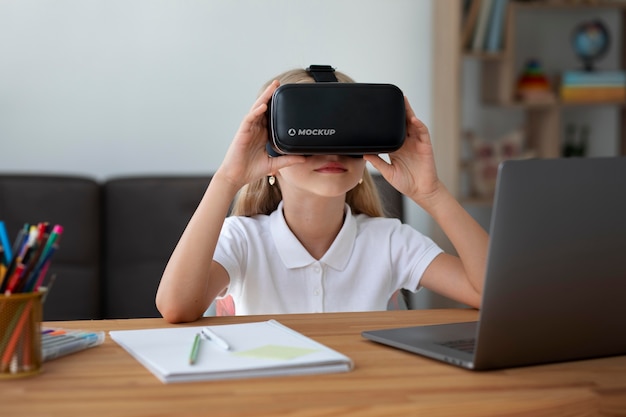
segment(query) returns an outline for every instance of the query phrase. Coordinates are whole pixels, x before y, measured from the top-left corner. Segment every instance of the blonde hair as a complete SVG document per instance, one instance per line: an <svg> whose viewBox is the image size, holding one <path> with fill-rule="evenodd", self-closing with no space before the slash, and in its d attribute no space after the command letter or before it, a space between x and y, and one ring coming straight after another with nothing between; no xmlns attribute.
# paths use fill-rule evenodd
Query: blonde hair
<svg viewBox="0 0 626 417"><path fill-rule="evenodd" d="M237 216L251 216L259 214L264 214L268 215L275 210L282 199L282 195L279 184L270 185L265 177L243 186L234 201L231 214ZM354 214L365 214L372 217L383 217L384 213L378 191L373 179L368 170L364 169L362 182L346 193L346 201ZM314 79L303 69L294 69L285 72L270 80L262 87L261 92L275 79L279 81L281 85L297 83L315 83ZM354 83L353 79L340 72L334 71L339 82Z"/></svg>

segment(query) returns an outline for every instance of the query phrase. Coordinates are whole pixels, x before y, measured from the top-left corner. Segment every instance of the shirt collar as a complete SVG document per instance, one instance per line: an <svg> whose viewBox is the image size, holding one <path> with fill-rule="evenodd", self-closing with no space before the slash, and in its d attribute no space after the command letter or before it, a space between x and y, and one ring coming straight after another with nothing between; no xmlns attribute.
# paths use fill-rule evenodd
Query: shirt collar
<svg viewBox="0 0 626 417"><path fill-rule="evenodd" d="M280 258L285 266L290 269L304 267L315 263L316 259L312 257L299 241L289 228L284 217L283 210L283 202L281 201L278 207L270 216L270 221L271 233ZM345 217L343 225L337 236L329 249L319 261L337 270L343 270L347 265L354 246L357 230L356 220L352 214L350 208L346 203L345 208Z"/></svg>

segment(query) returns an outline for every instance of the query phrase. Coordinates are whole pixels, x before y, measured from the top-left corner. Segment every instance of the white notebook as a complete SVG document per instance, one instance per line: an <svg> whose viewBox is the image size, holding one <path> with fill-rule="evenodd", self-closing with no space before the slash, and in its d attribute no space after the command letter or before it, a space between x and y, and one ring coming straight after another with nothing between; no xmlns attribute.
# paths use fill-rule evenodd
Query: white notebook
<svg viewBox="0 0 626 417"><path fill-rule="evenodd" d="M210 331L228 343L228 350L205 337L200 338L195 362L190 364L190 357L196 336L207 326L113 331L109 332L112 339L127 351L164 383L256 377L344 372L352 370L353 364L350 358L273 320L259 322L209 326Z"/></svg>

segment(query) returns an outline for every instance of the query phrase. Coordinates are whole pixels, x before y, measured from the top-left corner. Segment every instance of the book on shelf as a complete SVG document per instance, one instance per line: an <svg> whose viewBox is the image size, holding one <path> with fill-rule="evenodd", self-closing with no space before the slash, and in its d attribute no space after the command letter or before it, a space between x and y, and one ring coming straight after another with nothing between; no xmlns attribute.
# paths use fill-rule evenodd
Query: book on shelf
<svg viewBox="0 0 626 417"><path fill-rule="evenodd" d="M562 85L583 86L587 85L590 86L626 86L626 71L614 70L609 71L564 71L562 74L562 79L561 81Z"/></svg>
<svg viewBox="0 0 626 417"><path fill-rule="evenodd" d="M509 0L493 0L492 12L490 17L485 48L486 52L495 53L503 49L504 32L506 16L506 11Z"/></svg>
<svg viewBox="0 0 626 417"><path fill-rule="evenodd" d="M489 21L492 8L493 0L481 0L480 8L477 22L473 37L471 49L476 52L482 51L484 50L485 40L488 28Z"/></svg>
<svg viewBox="0 0 626 417"><path fill-rule="evenodd" d="M470 4L467 6L465 14L462 19L461 42L461 48L464 50L470 49L477 22L481 4L481 0L470 0Z"/></svg>
<svg viewBox="0 0 626 417"><path fill-rule="evenodd" d="M506 19L506 12L509 0L469 0L469 3L463 7L463 12L461 34L461 45L463 49L475 52L483 52L496 53L502 49L504 41L504 35Z"/></svg>
<svg viewBox="0 0 626 417"><path fill-rule="evenodd" d="M626 101L626 71L616 70L609 71L564 71L561 78L560 93L562 101L567 103L578 102L603 102Z"/></svg>
<svg viewBox="0 0 626 417"><path fill-rule="evenodd" d="M626 101L626 86L605 87L569 86L562 86L560 91L561 99L564 103L581 102L613 102Z"/></svg>
<svg viewBox="0 0 626 417"><path fill-rule="evenodd" d="M110 337L164 383L273 376L315 374L337 372L346 372L352 369L353 364L350 358L274 320L256 322L198 327L184 327L113 331L109 331Z"/></svg>

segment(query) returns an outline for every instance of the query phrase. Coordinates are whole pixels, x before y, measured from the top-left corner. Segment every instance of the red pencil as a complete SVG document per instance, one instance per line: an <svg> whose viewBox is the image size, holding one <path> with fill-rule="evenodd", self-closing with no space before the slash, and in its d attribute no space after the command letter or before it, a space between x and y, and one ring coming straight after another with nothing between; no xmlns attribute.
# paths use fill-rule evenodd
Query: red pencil
<svg viewBox="0 0 626 417"><path fill-rule="evenodd" d="M6 293L10 294L13 292L17 285L25 268L25 264L19 263L16 268L14 273L10 279L7 286Z"/></svg>

